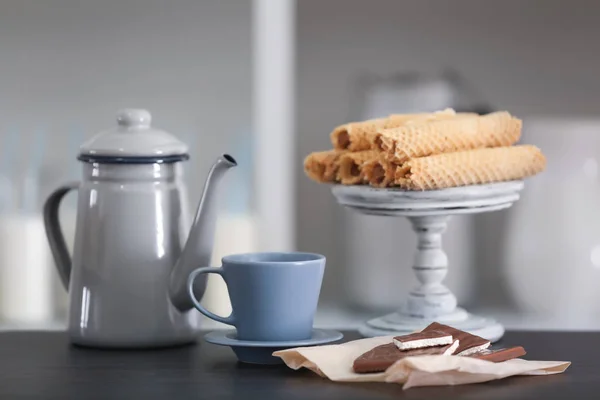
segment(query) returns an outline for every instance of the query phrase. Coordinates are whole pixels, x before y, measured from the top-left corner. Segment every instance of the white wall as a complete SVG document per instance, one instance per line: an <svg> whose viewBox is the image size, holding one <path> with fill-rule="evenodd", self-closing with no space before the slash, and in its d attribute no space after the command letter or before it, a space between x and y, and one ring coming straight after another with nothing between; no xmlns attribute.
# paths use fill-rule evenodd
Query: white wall
<svg viewBox="0 0 600 400"><path fill-rule="evenodd" d="M207 1L185 0L86 0L2 0L0 6L0 134L16 125L24 134L40 128L52 134L46 158L61 161L76 154L67 154L66 137L70 130L83 130L89 135L114 124L115 111L123 107L144 107L152 112L155 124L187 139L192 134L202 135L193 150L194 162L188 171L194 184L191 189L192 197L197 198L207 168L221 151L234 152L232 142L250 134L251 100L251 2L232 0Z"/></svg>
<svg viewBox="0 0 600 400"><path fill-rule="evenodd" d="M600 101L600 54L597 40L600 36L600 27L597 22L600 9L600 3L592 1L525 1L455 0L451 1L341 0L302 0L298 7L298 165L308 152L330 147L328 134L333 127L352 118L350 104L356 78L363 72L385 75L412 70L434 73L444 66L455 68L470 79L496 108L505 109L525 118L535 114L570 115L589 115L598 113ZM299 248L323 252L329 259L324 298L340 303L343 297L344 247L336 238L341 238L345 217L327 189L308 180L298 167L298 200ZM476 218L479 235L477 264L483 271L481 280L497 280L494 269L499 259L496 248L497 234L486 227L502 224L503 212ZM502 286L500 282L478 298L482 301L499 302L502 294L493 288Z"/></svg>
<svg viewBox="0 0 600 400"><path fill-rule="evenodd" d="M444 0L299 0L298 4L297 117L298 248L327 254L329 261L323 300L339 301L344 287L344 246L336 240L344 226L344 214L326 189L307 180L302 173L301 160L308 152L329 147L328 133L336 125L351 118L350 103L355 80L363 71L383 75L410 70L435 72L442 66L454 67L470 78L493 105L526 117L535 114L593 114L598 112L600 56L597 43L600 33L596 17L600 11L600 3L592 1L539 0L535 1ZM193 0L44 0L4 0L0 1L0 134L17 125L25 134L41 128L52 133L46 158L63 161L68 155L65 132L82 128L88 135L112 124L116 109L127 106L146 107L152 111L157 125L183 136L201 132L202 142L195 145L196 164L191 164L192 198L196 198L206 169L218 153L232 150L231 142L249 133L251 114L251 2L242 0L197 1ZM479 262L492 270L494 261L493 233L484 232ZM501 214L479 218L480 225L500 224Z"/></svg>
<svg viewBox="0 0 600 400"><path fill-rule="evenodd" d="M225 177L229 184L223 185L221 211L235 207L237 212L249 202L252 175L251 108L252 65L251 2L235 0L204 1L188 0L1 0L0 6L0 183L8 175L17 191L23 186L22 171L38 162L42 165L39 197L35 206L38 213L45 196L61 182L78 178L80 166L75 159L78 145L86 138L103 129L114 126L116 111L124 107L148 108L152 113L154 125L171 132L190 144L192 158L186 165L186 175L192 204L198 200L209 167L220 153L229 152L240 161L240 167ZM245 248L248 228L228 219L219 223L215 251L216 255ZM24 257L18 245L11 255L4 247L1 266L3 284L23 289L10 292L23 294L30 285L15 281L22 275L12 273L14 268L32 271L39 266L29 261L17 266L12 260ZM66 302L63 288L54 282L58 316L63 316ZM42 160L33 160L37 131L46 137ZM65 211L63 224L68 242L72 242L74 221ZM21 235L20 240L43 262L41 252L48 249L36 248ZM220 291L211 291L209 299L221 300ZM71 194L64 209L73 204L76 194ZM41 269L53 267L48 257ZM5 202L0 203L0 212L5 212ZM1 186L2 195L9 191L6 186ZM10 137L16 130L18 139Z"/></svg>

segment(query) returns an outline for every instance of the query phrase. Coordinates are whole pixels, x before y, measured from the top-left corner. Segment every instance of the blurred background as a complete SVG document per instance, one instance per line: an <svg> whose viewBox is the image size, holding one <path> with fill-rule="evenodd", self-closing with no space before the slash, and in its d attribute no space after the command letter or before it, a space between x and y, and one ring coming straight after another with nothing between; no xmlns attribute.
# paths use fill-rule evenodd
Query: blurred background
<svg viewBox="0 0 600 400"><path fill-rule="evenodd" d="M213 264L227 253L263 250L302 250L323 253L328 259L317 324L323 327L352 328L369 318L398 308L414 281L410 267L416 241L406 220L361 216L337 206L328 188L305 178L301 160L310 152L330 147L328 132L343 122L403 112L432 111L447 107L476 112L507 110L524 120L523 142L536 144L548 155L548 171L529 181L520 201L508 211L452 218L443 242L451 263L446 282L466 308L495 317L509 328L538 329L600 329L600 184L598 174L600 151L600 53L595 51L600 33L600 2L579 0L455 0L451 1L419 0L167 0L0 0L0 328L5 329L63 329L67 306L65 290L60 286L46 241L40 211L45 198L58 184L79 178L78 145L99 131L115 124L116 111L127 106L151 110L154 125L175 134L190 145L192 156L185 169L191 204L196 204L209 166L221 152L232 153L242 166L226 176ZM211 277L204 304L222 314L229 310L226 290L219 277ZM73 243L76 193L62 207L63 231Z"/></svg>

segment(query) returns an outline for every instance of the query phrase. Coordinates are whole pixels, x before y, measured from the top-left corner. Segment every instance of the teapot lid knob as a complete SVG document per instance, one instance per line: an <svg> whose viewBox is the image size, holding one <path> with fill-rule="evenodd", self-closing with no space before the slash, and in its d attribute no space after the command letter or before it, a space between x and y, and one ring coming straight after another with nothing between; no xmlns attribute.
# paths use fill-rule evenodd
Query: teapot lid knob
<svg viewBox="0 0 600 400"><path fill-rule="evenodd" d="M119 111L117 115L117 121L120 126L135 128L146 128L150 127L151 121L151 114L147 110L141 109L124 109Z"/></svg>

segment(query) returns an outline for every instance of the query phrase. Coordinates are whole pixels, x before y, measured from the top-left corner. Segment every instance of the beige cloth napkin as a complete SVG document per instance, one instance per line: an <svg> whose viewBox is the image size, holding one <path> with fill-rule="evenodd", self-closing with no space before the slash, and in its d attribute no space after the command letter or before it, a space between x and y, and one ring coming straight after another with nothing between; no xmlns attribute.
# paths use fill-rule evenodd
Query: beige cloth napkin
<svg viewBox="0 0 600 400"><path fill-rule="evenodd" d="M353 372L352 367L354 360L359 356L377 346L384 344L391 343L393 336L386 336L356 340L342 344L288 349L274 352L273 355L281 358L291 369L306 368L333 381L362 382L386 382L403 384L403 390L413 387L424 386L457 385L490 381L516 375L545 375L561 373L565 371L571 363L563 361L532 361L517 359L497 363L460 356L429 356L411 357L400 360L390 367L384 373L358 374Z"/></svg>

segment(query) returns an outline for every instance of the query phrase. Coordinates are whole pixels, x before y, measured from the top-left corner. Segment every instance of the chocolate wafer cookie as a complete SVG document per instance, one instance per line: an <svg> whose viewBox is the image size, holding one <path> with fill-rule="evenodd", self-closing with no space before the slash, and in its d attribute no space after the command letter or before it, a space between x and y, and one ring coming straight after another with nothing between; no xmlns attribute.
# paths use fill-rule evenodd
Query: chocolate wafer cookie
<svg viewBox="0 0 600 400"><path fill-rule="evenodd" d="M492 342L478 336L456 329L452 327L435 322L433 322L421 332L436 331L441 331L451 335L455 340L459 339L459 345L455 352L456 355L467 355L475 353L488 348Z"/></svg>
<svg viewBox="0 0 600 400"><path fill-rule="evenodd" d="M368 373L383 372L397 361L406 357L428 355L453 355L459 344L456 339L452 344L444 346L439 346L417 349L402 351L393 343L378 346L358 357L353 364L353 370L357 373Z"/></svg>
<svg viewBox="0 0 600 400"><path fill-rule="evenodd" d="M526 352L524 348L520 346L495 350L491 349L487 349L468 355L470 357L488 361L496 363L505 361L517 358L526 355Z"/></svg>
<svg viewBox="0 0 600 400"><path fill-rule="evenodd" d="M401 336L393 337L393 343L401 350L407 350L448 345L453 343L453 337L446 332L431 330L424 332L419 332Z"/></svg>

